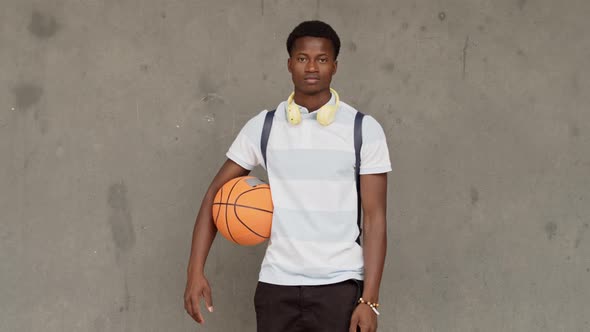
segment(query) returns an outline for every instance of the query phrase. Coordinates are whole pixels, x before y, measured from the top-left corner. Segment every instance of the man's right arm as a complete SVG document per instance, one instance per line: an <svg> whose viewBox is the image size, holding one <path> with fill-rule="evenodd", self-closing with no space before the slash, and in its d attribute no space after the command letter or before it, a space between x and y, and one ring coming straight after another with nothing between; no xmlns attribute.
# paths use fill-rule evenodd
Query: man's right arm
<svg viewBox="0 0 590 332"><path fill-rule="evenodd" d="M228 181L237 177L248 175L250 171L244 168L233 161L228 159L222 166L210 185L201 204L195 223L193 233L190 257L187 272L187 283L184 298L185 308L189 315L199 323L203 323L204 320L200 311L200 299L204 298L207 307L209 311L213 311L213 306L210 286L204 274L204 268L206 260L216 234L217 230L213 222L212 213L212 206L214 198L218 190Z"/></svg>

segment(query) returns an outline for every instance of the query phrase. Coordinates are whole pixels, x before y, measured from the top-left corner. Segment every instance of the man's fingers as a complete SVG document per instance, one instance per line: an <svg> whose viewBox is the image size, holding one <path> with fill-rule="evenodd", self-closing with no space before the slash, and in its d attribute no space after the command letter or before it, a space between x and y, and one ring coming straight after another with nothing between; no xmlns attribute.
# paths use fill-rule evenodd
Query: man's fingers
<svg viewBox="0 0 590 332"><path fill-rule="evenodd" d="M205 321L204 320L200 311L199 302L199 297L191 297L192 312L191 317L192 315L193 319L199 323L203 323Z"/></svg>
<svg viewBox="0 0 590 332"><path fill-rule="evenodd" d="M192 304L189 297L185 297L184 302L184 306L187 313L191 316L192 316Z"/></svg>
<svg viewBox="0 0 590 332"><path fill-rule="evenodd" d="M351 320L350 326L349 328L349 332L357 332L358 323L358 319L357 318L353 316Z"/></svg>
<svg viewBox="0 0 590 332"><path fill-rule="evenodd" d="M212 298L211 289L210 288L206 288L203 290L203 294L205 301L205 303L209 312L213 312L213 302Z"/></svg>
<svg viewBox="0 0 590 332"><path fill-rule="evenodd" d="M192 317L193 315L193 310L192 301L190 296L187 296L185 299L185 308L188 314Z"/></svg>
<svg viewBox="0 0 590 332"><path fill-rule="evenodd" d="M186 296L185 299L184 304L186 312L194 319L194 312L191 297Z"/></svg>

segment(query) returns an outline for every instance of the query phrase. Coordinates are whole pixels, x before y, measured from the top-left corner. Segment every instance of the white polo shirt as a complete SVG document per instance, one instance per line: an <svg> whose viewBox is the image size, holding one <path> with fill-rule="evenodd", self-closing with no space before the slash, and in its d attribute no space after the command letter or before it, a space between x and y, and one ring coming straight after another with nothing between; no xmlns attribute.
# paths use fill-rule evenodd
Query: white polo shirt
<svg viewBox="0 0 590 332"><path fill-rule="evenodd" d="M336 283L349 279L363 280L363 261L362 248L356 242L359 232L357 224L357 196L355 180L354 121L357 110L341 101L334 123L324 127L316 121L316 112L309 113L306 108L300 107L303 121L298 125L291 125L286 118L286 100L278 105L267 147L267 158L268 166L264 165L260 147L261 132L267 110L263 111L247 122L240 132L227 153L227 157L249 171L260 164L267 169L274 207L271 235L259 275L259 281L280 285L316 285ZM385 135L381 126L373 117L366 115L363 120L363 144L361 150L360 174L386 173L392 170ZM335 102L332 96L330 104Z"/></svg>

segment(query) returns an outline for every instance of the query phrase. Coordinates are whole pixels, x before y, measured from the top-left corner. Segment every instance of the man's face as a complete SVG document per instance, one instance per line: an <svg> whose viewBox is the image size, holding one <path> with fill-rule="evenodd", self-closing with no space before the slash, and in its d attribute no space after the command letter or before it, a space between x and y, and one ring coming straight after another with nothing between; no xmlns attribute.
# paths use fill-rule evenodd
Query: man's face
<svg viewBox="0 0 590 332"><path fill-rule="evenodd" d="M337 62L335 58L333 46L330 40L325 38L313 37L306 36L296 39L292 49L290 58L288 60L288 69L292 76L292 80L297 91L307 95L313 95L324 91L329 90L332 77L336 72L337 68Z"/></svg>

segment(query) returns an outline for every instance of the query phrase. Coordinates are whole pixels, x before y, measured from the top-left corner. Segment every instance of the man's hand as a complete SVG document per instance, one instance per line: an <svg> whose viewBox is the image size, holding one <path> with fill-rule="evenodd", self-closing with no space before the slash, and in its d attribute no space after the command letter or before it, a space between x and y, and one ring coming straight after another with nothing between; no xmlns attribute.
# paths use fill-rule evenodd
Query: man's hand
<svg viewBox="0 0 590 332"><path fill-rule="evenodd" d="M200 311L200 300L202 296L209 312L213 312L213 306L211 290L209 283L205 276L201 274L194 277L190 277L188 278L184 296L184 305L187 312L195 321L201 324L205 322Z"/></svg>
<svg viewBox="0 0 590 332"><path fill-rule="evenodd" d="M356 332L360 330L362 332L373 332L377 331L377 316L368 305L364 304L359 304L353 312L350 325L349 332Z"/></svg>

